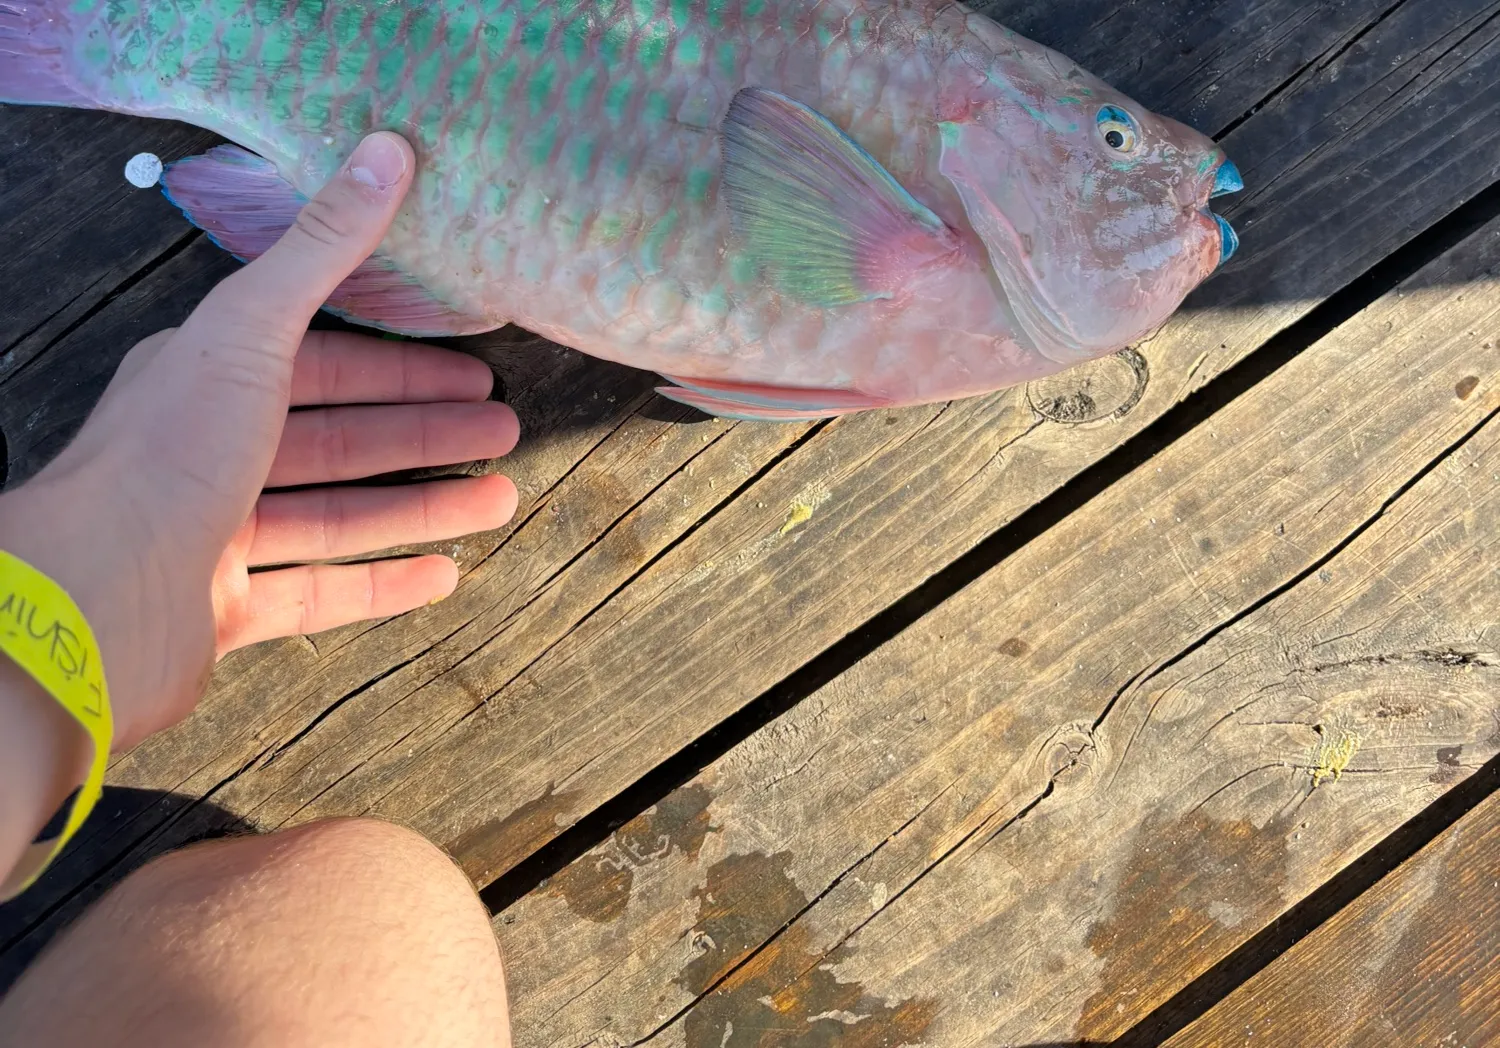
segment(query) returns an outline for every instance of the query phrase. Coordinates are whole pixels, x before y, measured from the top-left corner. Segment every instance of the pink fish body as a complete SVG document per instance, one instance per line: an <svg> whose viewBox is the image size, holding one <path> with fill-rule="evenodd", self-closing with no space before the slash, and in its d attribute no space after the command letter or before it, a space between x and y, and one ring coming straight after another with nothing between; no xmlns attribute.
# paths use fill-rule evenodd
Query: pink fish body
<svg viewBox="0 0 1500 1048"><path fill-rule="evenodd" d="M657 372L673 380L665 395L732 418L799 419L972 396L1027 381L1120 349L1158 327L1235 246L1233 231L1207 208L1210 196L1240 188L1238 174L1210 138L1139 107L1063 57L947 0L169 0L3 0L0 4L0 101L93 107L192 122L236 142L169 167L163 184L189 217L242 259L264 251L364 133L385 127L406 135L419 152L417 184L379 253L330 300L329 309L371 325L413 335L474 333L512 322L586 353Z"/></svg>

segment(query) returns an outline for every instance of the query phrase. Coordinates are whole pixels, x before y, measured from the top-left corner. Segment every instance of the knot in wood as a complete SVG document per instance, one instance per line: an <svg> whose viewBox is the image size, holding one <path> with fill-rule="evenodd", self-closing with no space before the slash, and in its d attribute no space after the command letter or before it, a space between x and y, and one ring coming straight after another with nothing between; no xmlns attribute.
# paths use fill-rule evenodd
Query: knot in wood
<svg viewBox="0 0 1500 1048"><path fill-rule="evenodd" d="M1116 354L1081 363L1057 374L1028 383L1026 389L1027 400L1035 414L1049 421L1073 425L1124 417L1141 400L1149 380L1149 367L1145 358L1134 349L1126 349Z"/></svg>
<svg viewBox="0 0 1500 1048"><path fill-rule="evenodd" d="M1102 762L1100 743L1088 722L1076 722L1060 726L1048 737L1041 747L1038 755L1048 782L1052 785L1054 798L1065 792L1074 798L1087 796L1092 792L1097 779L1097 770Z"/></svg>

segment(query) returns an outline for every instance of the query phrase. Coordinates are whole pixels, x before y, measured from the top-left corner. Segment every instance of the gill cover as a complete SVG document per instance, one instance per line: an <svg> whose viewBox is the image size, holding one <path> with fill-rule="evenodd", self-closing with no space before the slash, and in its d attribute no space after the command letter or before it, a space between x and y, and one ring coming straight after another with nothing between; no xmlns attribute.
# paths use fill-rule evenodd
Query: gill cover
<svg viewBox="0 0 1500 1048"><path fill-rule="evenodd" d="M972 228L984 244L990 263L1016 319L1038 349L1053 360L1072 362L1086 359L1111 348L1113 334L1107 309L1080 310L1078 302L1060 301L1046 263L1036 252L1047 219L1033 202L1025 201L1019 178L1010 169L1014 159L998 135L979 124L940 122L941 147L939 171L957 191ZM1080 223L1055 223L1048 236L1084 237ZM1087 328L1078 320L1091 314L1106 323Z"/></svg>

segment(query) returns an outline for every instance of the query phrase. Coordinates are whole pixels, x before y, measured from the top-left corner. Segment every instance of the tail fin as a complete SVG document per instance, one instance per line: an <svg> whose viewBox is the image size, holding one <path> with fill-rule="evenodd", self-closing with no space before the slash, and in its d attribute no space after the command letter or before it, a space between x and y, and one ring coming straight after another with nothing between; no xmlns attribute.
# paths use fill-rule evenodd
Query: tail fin
<svg viewBox="0 0 1500 1048"><path fill-rule="evenodd" d="M65 3L61 0L0 0L0 103L89 107L95 104L80 84L75 69L77 58Z"/></svg>

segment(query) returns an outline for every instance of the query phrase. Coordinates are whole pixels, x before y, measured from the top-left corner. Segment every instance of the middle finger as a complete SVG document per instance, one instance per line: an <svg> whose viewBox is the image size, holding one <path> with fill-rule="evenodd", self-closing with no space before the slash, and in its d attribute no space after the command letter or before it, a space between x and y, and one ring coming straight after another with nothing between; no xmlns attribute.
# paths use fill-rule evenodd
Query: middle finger
<svg viewBox="0 0 1500 1048"><path fill-rule="evenodd" d="M499 402L479 402L324 408L290 413L266 484L268 488L327 483L374 476L399 470L438 466L488 459L508 454L518 441L519 423L512 409Z"/></svg>

